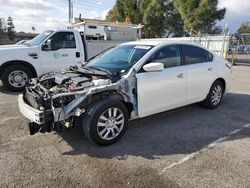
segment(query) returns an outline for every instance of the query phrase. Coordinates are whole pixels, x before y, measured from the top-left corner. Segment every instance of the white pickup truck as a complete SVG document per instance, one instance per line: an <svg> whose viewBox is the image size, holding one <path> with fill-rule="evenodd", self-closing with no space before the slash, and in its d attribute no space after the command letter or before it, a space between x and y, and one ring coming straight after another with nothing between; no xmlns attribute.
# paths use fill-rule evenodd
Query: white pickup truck
<svg viewBox="0 0 250 188"><path fill-rule="evenodd" d="M27 43L23 45L6 45L0 46L0 77L5 87L10 90L15 91L21 91L24 89L26 82L30 79L28 78L37 77L43 74L51 71L55 71L65 69L73 65L80 64L103 51L107 49L125 41L94 40L90 41L85 40L84 33L76 30L68 29L64 30L49 30L44 32L40 34L32 40Z"/></svg>

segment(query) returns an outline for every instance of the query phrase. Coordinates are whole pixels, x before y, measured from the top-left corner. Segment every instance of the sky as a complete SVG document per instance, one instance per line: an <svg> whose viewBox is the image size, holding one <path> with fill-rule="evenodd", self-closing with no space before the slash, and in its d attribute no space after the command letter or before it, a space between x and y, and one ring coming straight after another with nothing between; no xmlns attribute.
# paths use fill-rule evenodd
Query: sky
<svg viewBox="0 0 250 188"><path fill-rule="evenodd" d="M41 32L44 30L54 28L65 28L68 21L68 0L0 0L0 17L4 17L6 20L9 15L13 17L15 27L17 32L22 31L28 32L32 32L32 27L35 27L36 32ZM246 21L250 21L250 0L219 0L218 8L223 8L224 6L227 10L224 20L220 21L218 24L222 26L227 24L232 34L239 28L241 22ZM74 6L74 17L79 17L80 12L83 18L91 18L104 19L107 13L112 7L115 3L115 0L73 0Z"/></svg>

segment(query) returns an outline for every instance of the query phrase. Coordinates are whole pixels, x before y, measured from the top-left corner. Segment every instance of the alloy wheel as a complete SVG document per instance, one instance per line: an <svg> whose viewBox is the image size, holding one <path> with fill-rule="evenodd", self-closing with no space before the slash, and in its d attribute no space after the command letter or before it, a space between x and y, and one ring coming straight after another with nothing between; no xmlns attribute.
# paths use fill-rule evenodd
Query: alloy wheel
<svg viewBox="0 0 250 188"><path fill-rule="evenodd" d="M97 132L100 137L105 140L111 140L117 137L121 132L124 126L125 119L124 116L123 112L118 108L114 107L110 107L112 108L109 108L102 113L97 122Z"/></svg>
<svg viewBox="0 0 250 188"><path fill-rule="evenodd" d="M220 85L216 85L212 91L211 100L211 101L214 106L218 104L219 103L220 103L222 97L223 91L221 86Z"/></svg>

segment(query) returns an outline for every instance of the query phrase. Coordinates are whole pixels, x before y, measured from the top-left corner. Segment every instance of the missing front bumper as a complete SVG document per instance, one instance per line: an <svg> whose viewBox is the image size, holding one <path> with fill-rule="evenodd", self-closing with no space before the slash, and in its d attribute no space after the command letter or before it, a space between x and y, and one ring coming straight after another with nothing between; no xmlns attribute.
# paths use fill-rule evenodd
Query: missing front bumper
<svg viewBox="0 0 250 188"><path fill-rule="evenodd" d="M30 106L26 103L25 102L23 98L23 95L19 95L18 99L19 109L22 114L28 119L32 122L29 123L29 130L31 135L33 135L38 132L44 133L47 132L51 132L54 128L53 119L53 115L52 111L49 110L41 111Z"/></svg>
<svg viewBox="0 0 250 188"><path fill-rule="evenodd" d="M41 111L32 107L25 103L24 98L23 100L23 96L21 93L18 97L18 101L19 107L20 112L28 119L29 119L33 122L40 125L45 123L45 115L44 111Z"/></svg>

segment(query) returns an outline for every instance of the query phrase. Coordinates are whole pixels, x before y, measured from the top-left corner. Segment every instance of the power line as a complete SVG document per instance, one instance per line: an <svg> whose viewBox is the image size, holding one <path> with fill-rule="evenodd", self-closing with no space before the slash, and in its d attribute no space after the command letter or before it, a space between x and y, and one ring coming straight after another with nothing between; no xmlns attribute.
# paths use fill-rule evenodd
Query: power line
<svg viewBox="0 0 250 188"><path fill-rule="evenodd" d="M71 22L73 17L73 1L74 3L74 9L77 9L77 12L80 13L84 10L88 10L89 11L91 9L97 11L103 11L109 9L110 9L114 6L115 2L115 0L112 1L114 1L113 3L111 2L103 4L100 5L100 4L93 4L87 1L73 0L67 0L68 2L68 9L69 25ZM65 3L67 2L65 1L64 1Z"/></svg>

